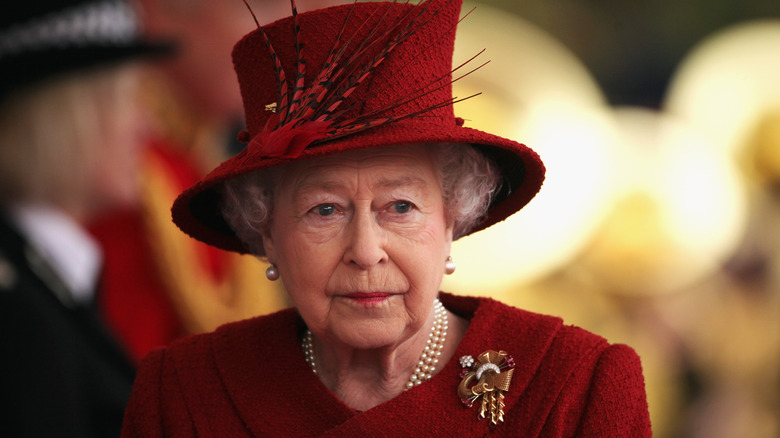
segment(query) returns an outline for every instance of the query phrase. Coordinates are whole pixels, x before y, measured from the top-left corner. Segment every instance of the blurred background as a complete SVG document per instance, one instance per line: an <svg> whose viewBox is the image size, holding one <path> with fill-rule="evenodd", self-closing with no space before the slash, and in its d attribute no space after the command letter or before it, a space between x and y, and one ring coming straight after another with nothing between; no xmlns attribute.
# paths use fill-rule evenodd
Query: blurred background
<svg viewBox="0 0 780 438"><path fill-rule="evenodd" d="M456 105L456 114L466 119L466 125L516 139L536 149L549 169L545 186L525 211L488 230L456 242L452 253L459 270L445 279L442 289L469 295L493 294L497 299L529 310L562 316L566 321L634 347L642 357L654 430L656 437L780 437L780 4L776 1L687 0L650 2L547 0L465 1L464 13L477 7L460 25L454 63L459 64L485 48L480 58L491 63L455 84L455 95L485 94Z"/></svg>

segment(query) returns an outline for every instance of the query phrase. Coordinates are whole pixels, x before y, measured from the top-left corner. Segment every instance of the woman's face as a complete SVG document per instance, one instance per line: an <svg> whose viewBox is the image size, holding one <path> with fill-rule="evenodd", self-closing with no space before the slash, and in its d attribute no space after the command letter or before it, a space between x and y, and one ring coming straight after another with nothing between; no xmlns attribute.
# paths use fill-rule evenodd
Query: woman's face
<svg viewBox="0 0 780 438"><path fill-rule="evenodd" d="M276 189L270 227L263 239L268 259L277 266L289 295L312 332L322 340L362 349L389 346L409 338L424 327L438 292L452 239L452 227L447 223L440 186L432 160L423 147L412 145L352 152L295 163L283 171Z"/></svg>

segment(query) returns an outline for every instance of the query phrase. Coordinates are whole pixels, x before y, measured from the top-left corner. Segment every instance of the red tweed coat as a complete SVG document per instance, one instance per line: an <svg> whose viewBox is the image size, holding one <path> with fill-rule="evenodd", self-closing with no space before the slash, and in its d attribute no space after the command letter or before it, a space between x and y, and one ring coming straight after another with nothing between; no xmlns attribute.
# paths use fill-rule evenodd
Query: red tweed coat
<svg viewBox="0 0 780 438"><path fill-rule="evenodd" d="M305 326L293 309L224 326L212 333L183 339L164 350L154 351L143 361L125 417L122 437L315 437L403 436L642 437L652 436L640 360L634 351L625 345L611 345L603 339L578 328L564 325L560 319L519 310L491 300L441 294L445 307L471 321L454 357L432 380L368 411L358 412L341 403L313 374L303 358L299 338ZM468 354L475 356L488 349L505 350L515 358L516 366L510 390L506 394L505 422L495 427L477 419L477 406L466 408L456 394L460 373L459 357Z"/></svg>

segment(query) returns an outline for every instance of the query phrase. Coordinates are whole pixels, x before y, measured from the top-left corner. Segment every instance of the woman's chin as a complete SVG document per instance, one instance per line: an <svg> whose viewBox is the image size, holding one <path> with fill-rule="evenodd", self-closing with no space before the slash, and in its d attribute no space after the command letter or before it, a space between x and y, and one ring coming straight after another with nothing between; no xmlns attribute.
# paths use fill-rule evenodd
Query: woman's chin
<svg viewBox="0 0 780 438"><path fill-rule="evenodd" d="M368 350L380 348L395 344L404 337L406 325L400 322L388 322L367 321L363 322L355 322L351 324L341 324L337 327L332 327L332 333L339 343L361 350Z"/></svg>

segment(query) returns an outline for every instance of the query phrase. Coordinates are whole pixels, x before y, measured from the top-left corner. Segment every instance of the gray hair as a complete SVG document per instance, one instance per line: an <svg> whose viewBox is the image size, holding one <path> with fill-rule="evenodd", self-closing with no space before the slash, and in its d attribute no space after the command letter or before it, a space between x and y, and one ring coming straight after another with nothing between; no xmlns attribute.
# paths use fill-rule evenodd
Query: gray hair
<svg viewBox="0 0 780 438"><path fill-rule="evenodd" d="M455 240L467 234L478 225L485 215L495 194L500 187L501 176L496 163L469 144L440 144L426 145L436 166L447 220L453 224L453 239ZM222 215L244 245L252 254L261 257L265 256L261 235L267 230L273 209L274 191L281 173L279 168L271 168L240 176L224 183L221 187L221 199L220 206Z"/></svg>

